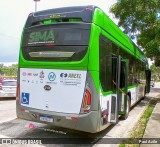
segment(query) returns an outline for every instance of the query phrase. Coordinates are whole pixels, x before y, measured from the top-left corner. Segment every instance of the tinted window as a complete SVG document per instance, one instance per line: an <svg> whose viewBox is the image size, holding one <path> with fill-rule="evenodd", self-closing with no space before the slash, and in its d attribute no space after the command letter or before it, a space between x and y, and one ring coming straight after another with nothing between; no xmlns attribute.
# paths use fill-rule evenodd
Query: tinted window
<svg viewBox="0 0 160 147"><path fill-rule="evenodd" d="M145 63L144 63L138 59L134 56L129 53L119 46L117 45L113 42L111 40L106 39L104 39L106 37L101 37L100 48L101 46L100 55L102 62L100 65L100 71L101 71L100 75L101 81L101 86L103 83L102 89L104 86L104 90L108 85L105 79L105 73L109 74L111 72L107 73L106 68L108 66L109 71L111 68L105 63L110 64L110 61L107 61L107 59L103 58L105 57L103 56L110 55L110 54L112 50L112 55L114 56L112 57L120 55L122 58L123 59L129 59L129 63L128 80L128 86L139 83L140 80L145 80ZM112 65L112 80L116 81L116 73L117 71L116 58L114 59L113 57ZM125 68L122 68L121 71L121 77L120 87L123 88L125 83ZM113 83L113 89L114 91L116 87ZM110 76L106 76L109 77L111 80L111 77ZM110 82L108 79L108 82L108 83ZM108 40L108 44L107 41L107 40ZM103 41L105 40L105 42ZM110 88L109 86L108 88ZM109 50L106 50L107 49ZM135 51L136 53L136 50Z"/></svg>
<svg viewBox="0 0 160 147"><path fill-rule="evenodd" d="M120 81L120 88L124 88L125 86L126 72L125 63L123 62L121 62L121 68Z"/></svg>
<svg viewBox="0 0 160 147"><path fill-rule="evenodd" d="M26 29L25 28L23 42L22 46L24 47L27 46L40 46L49 44L62 45L88 45L89 41L90 30L89 29L73 28L56 28L50 27L52 28L46 27L32 27L34 28Z"/></svg>
<svg viewBox="0 0 160 147"><path fill-rule="evenodd" d="M17 84L17 82L15 81L4 81L3 83L2 81L2 86L16 86Z"/></svg>
<svg viewBox="0 0 160 147"><path fill-rule="evenodd" d="M90 31L89 25L77 25L79 26L73 25L62 25L64 26L59 25L55 26L51 25L37 27L33 27L26 29L25 29L23 41L22 45L22 49L23 55L26 60L39 61L56 61L54 62L63 61L78 61L82 60L86 53L88 49L88 47ZM73 28L69 28L72 26ZM78 27L79 28L74 28L76 27Z"/></svg>
<svg viewBox="0 0 160 147"><path fill-rule="evenodd" d="M112 51L113 55L119 55L119 48L116 44L112 42Z"/></svg>
<svg viewBox="0 0 160 147"><path fill-rule="evenodd" d="M111 52L112 54L111 49L112 49L111 47L111 43L108 39L101 35L100 38L100 55L99 57L100 67L99 71L100 69L100 80L103 91L107 91L111 90L111 78L112 63Z"/></svg>

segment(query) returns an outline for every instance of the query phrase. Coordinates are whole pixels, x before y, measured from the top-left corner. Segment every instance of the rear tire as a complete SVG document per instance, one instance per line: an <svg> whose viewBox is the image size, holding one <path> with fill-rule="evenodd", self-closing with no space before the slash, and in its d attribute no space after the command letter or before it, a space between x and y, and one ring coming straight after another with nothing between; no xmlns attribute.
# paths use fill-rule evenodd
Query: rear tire
<svg viewBox="0 0 160 147"><path fill-rule="evenodd" d="M131 101L129 95L127 95L127 101L126 114L120 116L122 117L119 117L123 120L127 119L130 111Z"/></svg>

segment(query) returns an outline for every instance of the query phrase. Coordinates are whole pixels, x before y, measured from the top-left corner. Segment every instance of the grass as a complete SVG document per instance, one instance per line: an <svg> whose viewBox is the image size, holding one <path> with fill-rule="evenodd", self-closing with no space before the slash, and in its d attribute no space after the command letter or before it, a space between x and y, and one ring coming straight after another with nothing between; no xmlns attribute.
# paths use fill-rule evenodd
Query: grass
<svg viewBox="0 0 160 147"><path fill-rule="evenodd" d="M139 138L143 138L144 133L149 119L156 104L159 99L155 98L151 100L148 105L146 109L138 121L135 127L133 128L131 133L129 139L124 140L123 144L120 144L119 147L139 147L139 144L134 144L134 141L137 141L134 139Z"/></svg>

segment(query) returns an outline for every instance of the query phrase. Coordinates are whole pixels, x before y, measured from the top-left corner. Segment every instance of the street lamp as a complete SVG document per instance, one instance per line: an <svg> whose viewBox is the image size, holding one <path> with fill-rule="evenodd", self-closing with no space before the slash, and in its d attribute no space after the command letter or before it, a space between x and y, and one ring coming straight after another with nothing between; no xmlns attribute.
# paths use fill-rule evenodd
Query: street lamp
<svg viewBox="0 0 160 147"><path fill-rule="evenodd" d="M32 0L35 1L35 13L37 10L37 2L41 1L39 0Z"/></svg>

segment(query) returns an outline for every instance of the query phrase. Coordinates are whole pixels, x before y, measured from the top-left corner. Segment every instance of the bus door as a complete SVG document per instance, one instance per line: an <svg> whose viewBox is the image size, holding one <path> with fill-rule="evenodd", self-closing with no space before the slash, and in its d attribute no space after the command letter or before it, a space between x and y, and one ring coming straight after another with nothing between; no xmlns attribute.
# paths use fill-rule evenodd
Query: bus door
<svg viewBox="0 0 160 147"><path fill-rule="evenodd" d="M120 77L119 90L118 101L119 99L118 108L118 114L120 115L124 115L126 114L127 106L127 99L128 83L128 63L129 63L128 59L122 59L121 57Z"/></svg>
<svg viewBox="0 0 160 147"><path fill-rule="evenodd" d="M125 60L120 57L122 56L112 56L112 89L111 106L110 122L115 123L118 121L118 115L121 114L125 114L126 108L125 110L127 103L127 94L126 96L127 90L127 86L128 80L127 82L128 76L128 60Z"/></svg>

